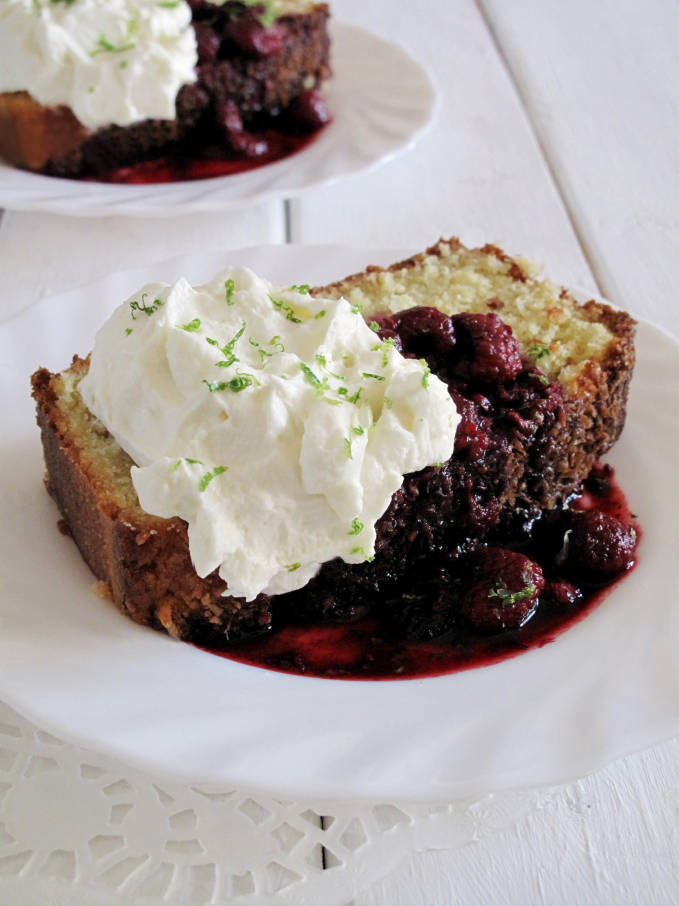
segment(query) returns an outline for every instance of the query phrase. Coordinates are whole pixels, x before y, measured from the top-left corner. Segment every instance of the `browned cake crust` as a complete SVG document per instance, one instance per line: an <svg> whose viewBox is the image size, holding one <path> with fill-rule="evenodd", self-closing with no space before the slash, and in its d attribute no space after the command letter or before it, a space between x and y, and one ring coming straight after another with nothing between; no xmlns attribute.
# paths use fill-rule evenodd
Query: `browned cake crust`
<svg viewBox="0 0 679 906"><path fill-rule="evenodd" d="M580 306L563 290L551 295L566 311L546 310L540 299L538 307L544 322L517 326L521 345L549 330L553 360L551 380L561 382L564 398L550 427L530 437L517 431L510 451L484 467L453 460L443 469L429 469L407 478L378 525L377 556L372 568L349 567L338 560L327 563L305 592L295 594L295 605L324 615L330 600L335 611L351 611L352 600L368 589L384 567L405 557L420 544L408 535L414 524L422 526L423 538L447 520L465 516L459 498L479 496L473 506L487 507L497 501L506 518L535 516L538 510L559 506L589 473L592 465L616 440L624 423L627 392L633 365L633 319L593 300ZM215 573L201 580L191 565L186 524L178 518L164 519L146 514L140 507L129 476L132 460L121 450L102 424L84 407L76 386L89 367L88 360L75 357L71 368L59 375L40 368L31 378L45 456L48 487L87 563L120 609L140 623L164 630L178 638L219 646L269 627L273 599L263 595L248 603L222 594L226 585ZM424 283L433 290L428 304L451 307L434 293L430 258L456 249L479 269L500 260L508 285L497 279L497 295L471 307L484 312L498 310L509 322L515 317L507 288L520 283L531 296L540 296L545 284L534 282L521 265L490 245L481 250L466 250L455 240L450 240L386 270L374 268L313 292L335 295L359 292L367 315L399 307L382 287L374 288L374 279L386 273L429 272ZM578 361L572 326L576 320L584 332L591 324L597 354ZM554 317L562 321L556 333L552 330ZM337 609L338 594L344 587L344 600Z"/></svg>
<svg viewBox="0 0 679 906"><path fill-rule="evenodd" d="M87 139L89 132L76 118L68 107L48 108L38 104L25 92L0 93L0 157L15 166L37 171L45 170L51 160L64 158Z"/></svg>
<svg viewBox="0 0 679 906"><path fill-rule="evenodd" d="M190 559L186 524L180 518L164 519L147 514L139 506L134 494L120 493L120 485L131 487L128 471L133 462L118 447L115 457L102 458L90 444L87 434L75 427L71 395L59 376L40 368L32 377L33 395L37 404L37 419L41 432L46 468L46 486L59 508L70 533L95 576L105 584L108 593L118 607L138 623L165 630L172 636L188 640L198 637L207 644L213 636L218 642L256 633L270 622L269 597L262 595L248 603L223 594L226 585L216 572L203 579L197 576ZM70 371L76 381L88 371L89 361L74 357ZM87 429L114 444L102 424L90 416ZM84 409L78 395L75 406Z"/></svg>
<svg viewBox="0 0 679 906"><path fill-rule="evenodd" d="M0 94L0 157L15 166L60 177L98 175L143 161L186 142L201 143L201 135L194 134L204 118L212 116L215 105L233 101L246 125L252 116L283 110L305 88L318 85L330 76L329 54L330 42L327 30L329 11L327 4L319 3L308 11L279 17L276 22L285 36L281 49L264 57L235 53L229 58L198 65L198 82L181 87L177 97L177 116L175 120L148 119L125 127L111 125L92 132L84 127L67 107L52 108L41 105L25 92Z"/></svg>

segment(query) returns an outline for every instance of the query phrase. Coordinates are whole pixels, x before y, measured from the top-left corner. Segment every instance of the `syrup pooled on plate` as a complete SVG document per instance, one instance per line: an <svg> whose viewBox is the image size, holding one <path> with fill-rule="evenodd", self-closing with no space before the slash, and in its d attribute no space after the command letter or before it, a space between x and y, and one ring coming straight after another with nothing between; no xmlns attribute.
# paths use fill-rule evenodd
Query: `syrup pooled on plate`
<svg viewBox="0 0 679 906"><path fill-rule="evenodd" d="M177 154L164 156L112 171L96 178L98 182L133 185L145 185L200 180L245 173L288 158L306 149L318 138L323 127L312 133L286 133L270 128L250 136L260 147L257 153L250 157L227 152L220 155L216 149L212 151L212 156L194 157Z"/></svg>

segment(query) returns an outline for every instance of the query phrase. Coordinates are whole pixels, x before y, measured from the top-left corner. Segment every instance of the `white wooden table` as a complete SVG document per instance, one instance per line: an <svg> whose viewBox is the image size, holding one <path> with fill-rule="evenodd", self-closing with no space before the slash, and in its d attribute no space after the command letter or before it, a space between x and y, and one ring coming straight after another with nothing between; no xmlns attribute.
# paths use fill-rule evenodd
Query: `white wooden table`
<svg viewBox="0 0 679 906"><path fill-rule="evenodd" d="M292 242L423 248L439 236L459 235L468 245L496 240L509 251L537 259L556 280L602 295L679 335L679 3L675 0L478 0L431 0L418 4L395 4L385 0L333 0L334 15L399 42L430 67L442 98L437 121L414 151L378 171L308 194L287 204L269 203L227 216L185 216L162 222L113 218L95 221L5 212L0 231L3 318L42 296L79 285L110 271L197 250L219 250L258 244ZM679 901L679 740L673 740L631 757L566 788L518 793L504 830L488 825L475 842L460 848L415 854L372 889L356 890L353 906L469 906L606 904L612 906L668 906Z"/></svg>

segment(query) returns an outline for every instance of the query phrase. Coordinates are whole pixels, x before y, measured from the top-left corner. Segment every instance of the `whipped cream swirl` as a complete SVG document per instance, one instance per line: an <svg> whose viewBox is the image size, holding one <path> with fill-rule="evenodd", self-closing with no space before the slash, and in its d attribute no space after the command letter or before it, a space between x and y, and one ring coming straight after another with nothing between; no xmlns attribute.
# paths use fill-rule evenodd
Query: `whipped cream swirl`
<svg viewBox="0 0 679 906"><path fill-rule="evenodd" d="M325 562L339 556L350 564L369 560L374 553L375 526L406 474L450 458L459 417L446 386L419 360L403 358L390 341L382 341L349 302L310 297L307 287L277 288L245 268L231 268L195 290L183 278L173 285L149 284L120 306L97 334L89 372L79 387L85 402L137 464L131 474L142 508L161 517L179 516L187 521L191 556L198 575L205 576L218 568L232 595L251 599L261 592L281 593L303 587Z"/></svg>
<svg viewBox="0 0 679 906"><path fill-rule="evenodd" d="M179 88L196 80L197 53L195 35L190 25L191 11L185 0L57 0L0 0L0 92L26 91L38 102L47 106L67 105L83 125L92 130L111 124L125 126L149 118L170 120L175 118L175 103Z"/></svg>

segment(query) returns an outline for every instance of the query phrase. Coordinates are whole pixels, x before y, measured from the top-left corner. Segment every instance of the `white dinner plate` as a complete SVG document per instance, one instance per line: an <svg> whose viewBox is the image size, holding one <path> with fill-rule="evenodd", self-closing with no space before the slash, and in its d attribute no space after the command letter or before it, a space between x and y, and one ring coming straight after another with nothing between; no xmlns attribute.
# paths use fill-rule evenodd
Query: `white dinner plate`
<svg viewBox="0 0 679 906"><path fill-rule="evenodd" d="M561 782L579 777L624 754L679 733L679 611L675 561L679 530L679 496L674 468L679 437L679 345L660 330L644 322L638 326L638 360L624 433L610 458L643 531L637 567L591 614L547 645L498 664L434 678L382 682L333 680L287 675L222 659L135 624L92 592L93 578L70 539L56 531L57 509L42 486L42 456L29 393L29 375L39 364L60 371L75 352L88 352L95 331L112 309L147 280L171 280L182 274L197 283L228 263L247 264L280 284L327 282L372 263L387 264L406 253L279 245L175 261L121 274L42 302L0 327L0 367L5 395L0 480L2 511L0 629L0 698L57 736L111 755L156 775L217 787L248 789L301 798L440 801L510 788Z"/></svg>
<svg viewBox="0 0 679 906"><path fill-rule="evenodd" d="M228 210L250 203L296 196L304 191L379 166L414 145L434 116L436 95L429 73L401 48L357 27L331 22L333 76L324 92L334 119L307 148L287 158L244 173L208 179L152 185L121 185L63 179L25 172L0 162L0 208L84 216L120 215L159 216Z"/></svg>

